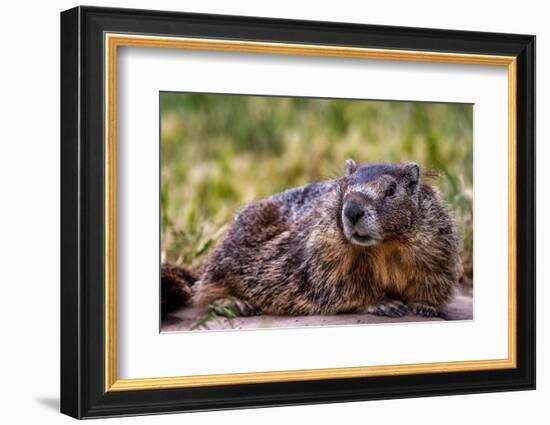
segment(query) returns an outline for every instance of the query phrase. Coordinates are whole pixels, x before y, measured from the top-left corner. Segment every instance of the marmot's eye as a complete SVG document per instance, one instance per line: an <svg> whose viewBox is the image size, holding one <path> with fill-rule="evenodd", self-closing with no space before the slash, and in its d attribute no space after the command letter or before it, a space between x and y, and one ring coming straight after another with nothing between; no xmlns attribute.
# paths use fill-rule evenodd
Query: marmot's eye
<svg viewBox="0 0 550 425"><path fill-rule="evenodd" d="M394 194L396 190L396 183L394 182L392 182L388 187L386 190L386 196L390 196L394 195Z"/></svg>

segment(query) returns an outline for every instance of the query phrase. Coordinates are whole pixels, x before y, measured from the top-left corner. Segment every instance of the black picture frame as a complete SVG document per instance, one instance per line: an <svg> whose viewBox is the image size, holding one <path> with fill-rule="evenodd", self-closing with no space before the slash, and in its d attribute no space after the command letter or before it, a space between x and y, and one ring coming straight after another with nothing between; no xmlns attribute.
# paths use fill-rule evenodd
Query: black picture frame
<svg viewBox="0 0 550 425"><path fill-rule="evenodd" d="M525 35L381 26L153 11L88 7L77 7L61 13L61 413L80 418L305 404L535 389L535 36ZM357 47L513 56L517 58L517 168L517 367L512 369L286 382L113 392L105 391L104 287L105 253L104 227L105 153L102 141L104 136L104 36L105 32L150 34L172 36Z"/></svg>

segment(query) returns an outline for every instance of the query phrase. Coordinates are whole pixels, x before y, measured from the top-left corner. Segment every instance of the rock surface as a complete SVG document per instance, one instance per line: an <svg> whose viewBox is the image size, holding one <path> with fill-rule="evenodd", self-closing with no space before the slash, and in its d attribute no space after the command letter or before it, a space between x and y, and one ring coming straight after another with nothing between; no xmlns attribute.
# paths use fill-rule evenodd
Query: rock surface
<svg viewBox="0 0 550 425"><path fill-rule="evenodd" d="M198 330L230 330L301 327L369 324L378 324L452 320L473 320L473 300L471 295L456 294L448 305L441 309L447 319L421 317L410 314L402 317L394 318L363 313L343 314L328 316L278 316L264 315L249 317L239 317L229 320L223 317L213 318L206 322L206 326L196 326L198 320L204 316L204 311L196 308L184 308L168 316L162 323L161 332L175 332L188 331L194 327Z"/></svg>

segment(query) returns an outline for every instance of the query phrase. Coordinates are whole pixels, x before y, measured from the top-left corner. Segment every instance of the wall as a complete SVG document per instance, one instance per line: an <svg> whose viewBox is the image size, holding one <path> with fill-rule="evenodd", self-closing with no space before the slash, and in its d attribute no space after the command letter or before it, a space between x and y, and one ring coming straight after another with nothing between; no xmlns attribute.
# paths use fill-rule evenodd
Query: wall
<svg viewBox="0 0 550 425"><path fill-rule="evenodd" d="M0 210L0 250L2 261L0 280L4 292L0 300L2 339L0 368L3 422L12 424L38 420L42 423L68 423L70 419L58 414L59 274L59 11L72 7L76 3L58 0L47 2L12 2L2 5L2 62L0 84L2 115L0 151L0 177L3 201ZM550 297L548 259L550 253L545 241L550 235L548 222L542 219L550 215L550 204L545 186L550 183L550 168L541 162L549 156L550 125L544 118L550 115L548 96L550 68L550 31L543 2L467 1L449 3L438 1L357 2L351 1L325 2L212 0L176 1L160 0L152 1L96 1L98 5L324 20L537 34L538 88L538 227L538 391L532 392L492 394L238 411L123 419L122 423L154 423L232 424L302 422L332 423L347 420L368 423L430 423L460 424L470 420L509 424L531 419L540 424L549 416L546 404L550 396L550 371L546 359L550 358L549 314L543 302Z"/></svg>

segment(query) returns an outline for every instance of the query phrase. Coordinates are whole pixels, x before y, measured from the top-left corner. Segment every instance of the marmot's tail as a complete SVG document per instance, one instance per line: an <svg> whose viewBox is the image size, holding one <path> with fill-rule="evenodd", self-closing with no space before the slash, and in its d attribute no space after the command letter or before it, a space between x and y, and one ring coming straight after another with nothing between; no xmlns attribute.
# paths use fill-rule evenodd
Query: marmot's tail
<svg viewBox="0 0 550 425"><path fill-rule="evenodd" d="M191 287L198 279L198 274L193 270L187 267L170 264L161 264L161 316L163 320L168 314L181 308L189 304L191 297Z"/></svg>

